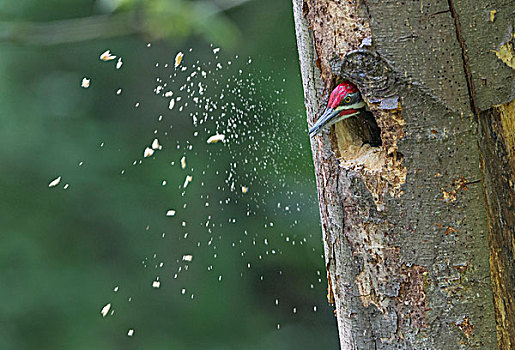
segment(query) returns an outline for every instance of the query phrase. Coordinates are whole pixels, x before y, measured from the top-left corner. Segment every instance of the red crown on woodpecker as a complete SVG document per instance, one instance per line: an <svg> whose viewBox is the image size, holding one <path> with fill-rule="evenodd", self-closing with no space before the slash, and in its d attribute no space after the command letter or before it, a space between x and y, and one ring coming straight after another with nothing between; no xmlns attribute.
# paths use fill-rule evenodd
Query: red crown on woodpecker
<svg viewBox="0 0 515 350"><path fill-rule="evenodd" d="M310 136L312 137L319 133L321 129L332 125L337 122L354 116L360 113L361 109L365 107L365 104L356 86L350 82L344 81L337 86L331 93L327 107L322 115L309 131Z"/></svg>

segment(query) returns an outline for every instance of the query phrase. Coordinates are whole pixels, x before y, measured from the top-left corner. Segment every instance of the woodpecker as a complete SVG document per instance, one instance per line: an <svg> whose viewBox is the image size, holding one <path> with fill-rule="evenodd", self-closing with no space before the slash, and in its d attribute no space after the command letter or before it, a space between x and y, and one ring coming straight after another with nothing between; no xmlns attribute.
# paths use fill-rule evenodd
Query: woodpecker
<svg viewBox="0 0 515 350"><path fill-rule="evenodd" d="M331 93L327 107L322 115L308 132L312 138L319 133L323 128L328 127L342 120L355 116L361 119L367 126L371 139L367 142L372 146L381 146L380 130L371 112L365 110L366 105L362 98L360 93L355 85L347 81L343 81Z"/></svg>

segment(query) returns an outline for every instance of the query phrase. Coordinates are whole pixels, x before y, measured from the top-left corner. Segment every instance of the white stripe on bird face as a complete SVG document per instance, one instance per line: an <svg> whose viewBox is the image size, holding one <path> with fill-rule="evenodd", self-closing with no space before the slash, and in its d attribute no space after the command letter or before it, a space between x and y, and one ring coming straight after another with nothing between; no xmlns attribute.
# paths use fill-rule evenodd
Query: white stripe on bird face
<svg viewBox="0 0 515 350"><path fill-rule="evenodd" d="M335 108L336 111L351 109L359 109L364 107L365 106L365 102L361 101L357 103L352 105L345 105L343 106L341 105ZM353 115L355 115L354 113Z"/></svg>

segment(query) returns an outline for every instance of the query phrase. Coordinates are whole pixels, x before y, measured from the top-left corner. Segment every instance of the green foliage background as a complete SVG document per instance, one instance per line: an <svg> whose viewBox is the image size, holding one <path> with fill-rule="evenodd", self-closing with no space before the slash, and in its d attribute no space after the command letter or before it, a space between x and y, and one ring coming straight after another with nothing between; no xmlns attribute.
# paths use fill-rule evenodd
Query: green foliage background
<svg viewBox="0 0 515 350"><path fill-rule="evenodd" d="M7 0L0 3L0 162L1 224L0 349L317 349L338 347L335 319L325 297L326 287L315 187L306 128L290 0L240 1L130 0ZM261 115L262 124L254 126L264 141L274 137L275 151L257 145L259 157L272 157L278 166L275 171L258 168L252 176L278 182L275 187L257 181L249 190L260 195L258 204L239 194L239 205L205 207L201 192L213 188L211 203L226 198L215 190L222 179L212 173L205 175L203 190L193 185L182 198L176 186L161 187L163 177L171 184L184 182L184 173L170 166L170 161L178 162L183 152L175 149L176 143L187 144L195 130L187 116L168 116L174 123L167 136L159 138L165 149L138 167L131 166L153 138L153 131L167 128L156 120L159 114L169 115L162 97L155 96L156 62L172 62L176 52L185 51L185 60L196 58L201 62L213 59L210 44L221 47L224 59L253 57L252 74L256 81L257 98L277 115ZM221 220L215 260L212 249L192 244L205 238L205 215ZM230 160L226 152L218 151L216 162L209 158L203 141L197 156L188 157L188 166L199 168L208 163L223 170ZM97 59L108 48L125 61L120 71ZM175 280L173 267L186 251L194 254L194 261ZM180 206L185 201L191 209L173 223L164 214L163 208ZM287 215L276 209L276 203L294 202L301 210ZM191 242L181 239L180 220L187 221ZM100 309L110 301L115 314L102 318ZM64 178L59 188L48 189L48 183L61 174ZM79 88L83 76L92 77L90 89ZM246 217L244 207L258 207L259 215ZM90 19L88 31L77 21L80 17ZM221 222L230 216L239 219L233 226ZM159 275L162 287L153 290L151 283ZM235 71L243 67L244 59L232 63ZM274 223L273 229L262 226L265 219ZM166 264L164 270L155 267L161 260ZM136 330L133 337L126 336L129 328ZM265 254L272 246L279 254ZM62 183L70 183L70 189L62 190ZM122 86L122 96L113 93ZM284 118L274 123L266 118ZM270 190L281 186L289 191ZM271 247L262 246L266 237ZM205 269L213 264L215 272Z"/></svg>

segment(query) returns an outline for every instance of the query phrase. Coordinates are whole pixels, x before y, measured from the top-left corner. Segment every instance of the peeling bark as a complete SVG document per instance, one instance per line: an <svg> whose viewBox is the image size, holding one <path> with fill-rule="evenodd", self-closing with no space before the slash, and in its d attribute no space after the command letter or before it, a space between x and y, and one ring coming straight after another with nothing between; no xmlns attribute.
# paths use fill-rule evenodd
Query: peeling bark
<svg viewBox="0 0 515 350"><path fill-rule="evenodd" d="M365 1L293 0L297 37L308 119L310 126L319 115L330 91L339 80L346 79L357 85L381 129L382 147L363 145L363 127L353 118L342 121L312 141L329 285L327 298L335 305L342 349L510 349L514 344L514 276L515 185L515 116L513 103L491 108L512 100L515 92L509 49L513 26L509 0L496 0L488 4L462 0Z"/></svg>
<svg viewBox="0 0 515 350"><path fill-rule="evenodd" d="M515 207L515 99L509 103L496 107L485 112L480 115L480 147L482 155L481 165L485 175L485 200L487 204L487 217L489 229L490 255L490 266L494 297L494 305L497 317L497 328L499 349L515 349Z"/></svg>

